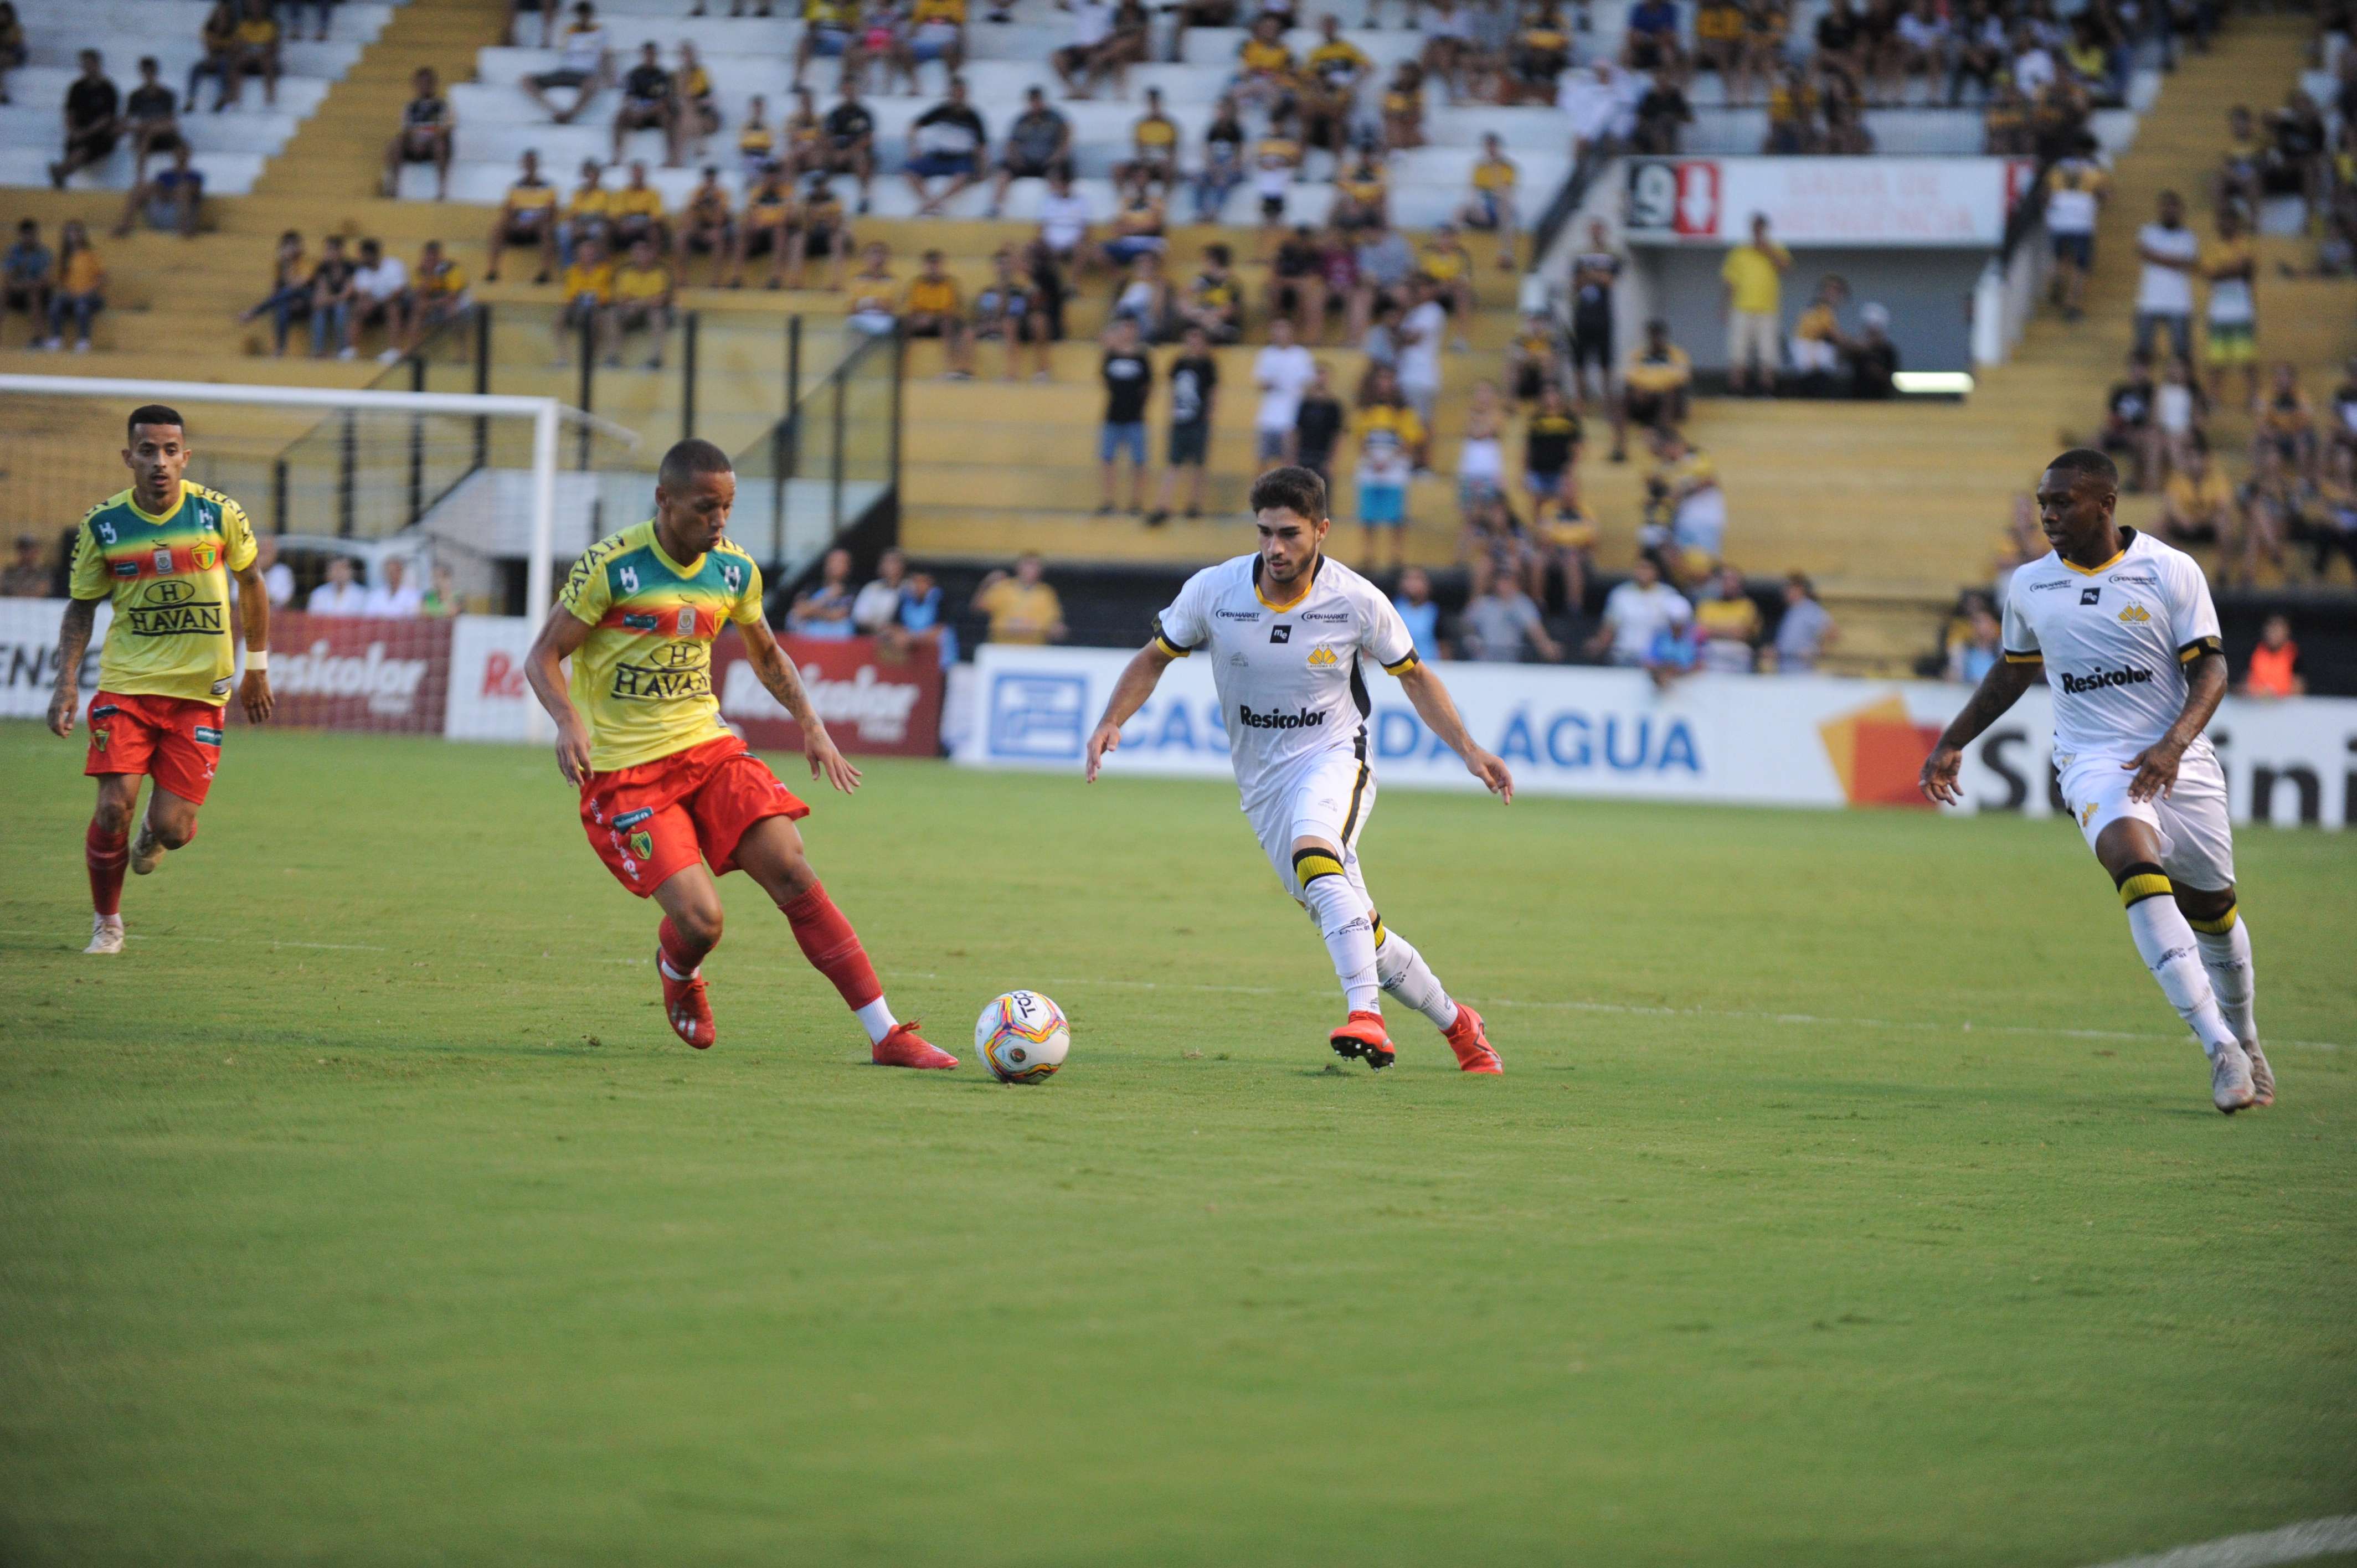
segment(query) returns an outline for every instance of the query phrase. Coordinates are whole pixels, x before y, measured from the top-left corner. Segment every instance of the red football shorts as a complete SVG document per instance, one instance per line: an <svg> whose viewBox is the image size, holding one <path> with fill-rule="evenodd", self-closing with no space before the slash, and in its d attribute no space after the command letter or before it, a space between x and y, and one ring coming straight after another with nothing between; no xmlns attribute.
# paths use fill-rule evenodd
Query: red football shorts
<svg viewBox="0 0 2357 1568"><path fill-rule="evenodd" d="M704 860L717 876L737 869L733 852L748 828L772 815L799 820L810 809L735 736L721 736L680 752L631 767L589 775L582 788L581 818L591 844L616 878L642 898L679 871Z"/></svg>
<svg viewBox="0 0 2357 1568"><path fill-rule="evenodd" d="M92 699L89 713L90 741L84 774L151 776L157 786L196 804L204 802L221 753L223 707L207 703L157 695L124 695L100 690Z"/></svg>

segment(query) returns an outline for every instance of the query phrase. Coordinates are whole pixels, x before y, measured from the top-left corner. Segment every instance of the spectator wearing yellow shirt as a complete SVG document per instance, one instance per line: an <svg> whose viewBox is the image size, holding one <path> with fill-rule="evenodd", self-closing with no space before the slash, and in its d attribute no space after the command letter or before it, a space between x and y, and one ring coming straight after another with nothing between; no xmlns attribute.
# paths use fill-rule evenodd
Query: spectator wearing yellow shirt
<svg viewBox="0 0 2357 1568"><path fill-rule="evenodd" d="M493 224L488 243L487 281L499 281L500 256L508 247L531 247L540 254L540 270L533 282L547 284L556 264L557 249L556 193L541 176L537 153L527 149L522 156L520 178L508 191Z"/></svg>
<svg viewBox="0 0 2357 1568"><path fill-rule="evenodd" d="M743 287L745 263L749 256L767 254L770 260L767 288L780 289L790 248L799 242L799 209L782 170L772 166L748 197L741 220L737 226L730 255L731 272L727 287Z"/></svg>
<svg viewBox="0 0 2357 1568"><path fill-rule="evenodd" d="M1695 603L1694 620L1699 646L1698 667L1705 671L1727 673L1748 673L1753 670L1755 652L1765 626L1758 607L1747 590L1741 575L1734 566L1722 564L1712 581L1706 585Z"/></svg>
<svg viewBox="0 0 2357 1568"><path fill-rule="evenodd" d="M2245 406L2256 408L2260 401L2259 367L2255 353L2255 250L2239 209L2231 204L2221 207L2216 216L2217 238L2201 254L2201 269L2210 286L2205 317L2204 348L2210 400L2214 403L2222 403L2225 374L2230 368L2239 366L2243 373Z"/></svg>
<svg viewBox="0 0 2357 1568"><path fill-rule="evenodd" d="M1338 169L1334 181L1335 195L1329 209L1329 225L1348 233L1387 225L1388 182L1386 173L1373 150L1362 148L1347 168Z"/></svg>
<svg viewBox="0 0 2357 1568"><path fill-rule="evenodd" d="M1667 322L1657 318L1646 323L1646 341L1633 351L1622 373L1627 418L1637 424L1660 429L1682 423L1686 416L1692 377L1691 360L1684 350L1669 340Z"/></svg>
<svg viewBox="0 0 2357 1568"><path fill-rule="evenodd" d="M93 315L104 306L106 274L102 260L91 243L84 225L78 220L65 222L60 237L59 283L49 301L50 335L44 347L53 351L63 347L64 325L70 318L76 327L75 352L86 352L91 349L90 329Z"/></svg>
<svg viewBox="0 0 2357 1568"><path fill-rule="evenodd" d="M1453 317L1456 329L1452 347L1462 352L1469 347L1464 331L1473 317L1476 307L1472 279L1476 265L1452 223L1443 222L1436 227L1418 256L1418 271L1434 284L1438 300Z"/></svg>
<svg viewBox="0 0 2357 1568"><path fill-rule="evenodd" d="M1297 67L1294 54L1283 42L1283 21L1277 16L1264 14L1255 20L1247 38L1238 47L1239 73L1232 87L1232 96L1243 106L1271 111L1295 97Z"/></svg>
<svg viewBox="0 0 2357 1568"><path fill-rule="evenodd" d="M607 258L603 241L594 234L578 242L572 260L564 270L561 281L562 306L554 323L557 365L565 365L568 338L585 329L595 332L602 326L606 307L612 301L614 268Z"/></svg>
<svg viewBox="0 0 2357 1568"><path fill-rule="evenodd" d="M2181 548L2190 544L2213 543L2235 537L2239 532L2234 490L2226 475L2212 464L2206 442L2197 438L2190 444L2182 462L2170 473L2163 487L2159 532L2164 540Z"/></svg>
<svg viewBox="0 0 2357 1568"><path fill-rule="evenodd" d="M556 244L561 264L570 267L576 250L586 239L597 239L602 245L610 242L612 193L602 188L603 165L594 158L585 158L580 168L580 183L569 199L556 229Z"/></svg>
<svg viewBox="0 0 2357 1568"><path fill-rule="evenodd" d="M609 299L601 318L608 367L619 368L623 340L630 331L644 328L652 335L647 368L660 370L663 362L663 344L674 313L675 287L671 269L659 259L651 240L641 238L633 243L624 263L611 271Z"/></svg>
<svg viewBox="0 0 2357 1568"><path fill-rule="evenodd" d="M1161 89L1149 86L1146 91L1146 113L1132 124L1132 157L1114 166L1114 178L1117 188L1138 180L1159 186L1166 196L1178 178L1178 152L1180 129L1166 112Z"/></svg>
<svg viewBox="0 0 2357 1568"><path fill-rule="evenodd" d="M906 75L910 94L918 92L917 67L922 62L937 60L943 64L945 82L954 81L964 64L964 32L967 16L966 0L915 0L905 27L897 35L891 66Z"/></svg>
<svg viewBox="0 0 2357 1568"><path fill-rule="evenodd" d="M1013 575L997 569L985 575L972 599L973 608L989 618L988 640L1014 645L1042 645L1063 640L1067 633L1060 598L1055 590L1042 580L1043 564L1039 555L1028 553L1019 557Z"/></svg>
<svg viewBox="0 0 2357 1568"><path fill-rule="evenodd" d="M679 235L680 267L683 282L687 263L697 254L711 256L710 283L718 287L734 253L735 221L728 192L720 183L717 166L707 166L683 209Z"/></svg>
<svg viewBox="0 0 2357 1568"><path fill-rule="evenodd" d="M281 70L281 32L274 13L273 0L244 0L234 36L232 63L224 85L226 104L238 103L244 76L262 76L265 107L275 107L275 91ZM217 102L216 113L224 105Z"/></svg>
<svg viewBox="0 0 2357 1568"><path fill-rule="evenodd" d="M1304 144L1328 151L1339 161L1348 142L1357 87L1372 70L1372 61L1354 45L1342 38L1339 17L1329 14L1319 18L1321 42L1306 55L1299 78Z"/></svg>
<svg viewBox="0 0 2357 1568"><path fill-rule="evenodd" d="M412 306L406 317L407 337L401 346L403 353L413 352L427 332L456 317L468 306L468 276L463 267L446 254L439 240L430 240L425 243L411 278Z"/></svg>
<svg viewBox="0 0 2357 1568"><path fill-rule="evenodd" d="M671 230L664 217L664 203L661 192L648 185L646 164L634 160L629 166L629 182L623 189L611 193L608 209L610 230L606 242L613 252L624 254L642 242L651 243L658 254L668 258L671 249Z"/></svg>
<svg viewBox="0 0 2357 1568"><path fill-rule="evenodd" d="M909 338L938 338L943 340L948 361L947 379L970 380L973 374L972 352L962 292L955 279L945 272L943 253L936 249L924 252L920 273L907 285L900 304L900 322Z"/></svg>
<svg viewBox="0 0 2357 1568"><path fill-rule="evenodd" d="M1752 365L1757 362L1764 390L1773 392L1781 354L1781 277L1792 260L1789 252L1770 239L1769 220L1763 213L1752 215L1749 242L1730 250L1720 271L1728 317L1727 341L1730 388L1739 395L1750 390Z"/></svg>
<svg viewBox="0 0 2357 1568"><path fill-rule="evenodd" d="M666 166L677 167L687 155L700 162L705 158L706 139L721 128L723 122L711 76L702 64L693 43L683 39L677 46L678 65L671 77L675 99L673 121L673 138Z"/></svg>
<svg viewBox="0 0 2357 1568"><path fill-rule="evenodd" d="M1515 265L1514 244L1518 218L1514 197L1518 176L1516 166L1505 156L1501 140L1494 132L1483 134L1483 156L1474 167L1470 176L1471 194L1458 212L1458 222L1467 229L1495 234L1498 243L1497 264L1501 270L1512 270Z"/></svg>
<svg viewBox="0 0 2357 1568"><path fill-rule="evenodd" d="M1817 385L1841 368L1839 308L1849 294L1846 280L1832 274L1821 278L1814 297L1797 320L1792 333L1792 354L1795 370L1814 392L1830 391L1829 385Z"/></svg>

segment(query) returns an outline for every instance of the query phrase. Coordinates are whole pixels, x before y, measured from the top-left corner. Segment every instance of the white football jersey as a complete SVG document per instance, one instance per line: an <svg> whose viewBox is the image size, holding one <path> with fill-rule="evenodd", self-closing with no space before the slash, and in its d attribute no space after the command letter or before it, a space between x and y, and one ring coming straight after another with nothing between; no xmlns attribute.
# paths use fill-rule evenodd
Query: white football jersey
<svg viewBox="0 0 2357 1568"><path fill-rule="evenodd" d="M2002 620L2005 658L2015 662L2042 660L2052 694L2055 763L2065 768L2076 757L2108 755L2126 761L2158 740L2181 714L2189 692L2183 666L2204 653L2220 651L2219 623L2204 575L2190 555L2142 533L2123 527L2124 548L2113 560L2095 569L2078 567L2052 552L2013 574Z"/></svg>
<svg viewBox="0 0 2357 1568"><path fill-rule="evenodd" d="M1262 560L1257 553L1235 558L1196 573L1156 622L1155 638L1168 653L1210 657L1239 790L1248 804L1265 788L1285 782L1305 761L1331 752L1365 756L1366 720L1372 707L1361 662L1369 658L1396 676L1418 662L1411 636L1394 607L1372 584L1340 562L1321 557L1306 595L1283 607L1261 594Z"/></svg>

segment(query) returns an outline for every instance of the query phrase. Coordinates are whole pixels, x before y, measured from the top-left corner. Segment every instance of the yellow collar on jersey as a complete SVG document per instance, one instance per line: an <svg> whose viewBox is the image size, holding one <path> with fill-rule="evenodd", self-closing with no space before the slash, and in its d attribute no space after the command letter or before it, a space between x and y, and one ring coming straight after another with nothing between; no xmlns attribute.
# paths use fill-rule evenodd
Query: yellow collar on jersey
<svg viewBox="0 0 2357 1568"><path fill-rule="evenodd" d="M1297 607L1306 601L1313 588L1317 573L1323 567L1322 551L1313 564L1311 571L1301 584L1299 591L1291 600L1281 603L1271 599L1260 589L1265 560L1257 557L1251 575L1256 599L1265 607L1274 611L1284 612Z"/></svg>
<svg viewBox="0 0 2357 1568"><path fill-rule="evenodd" d="M2128 527L2122 527L2119 531L2122 542L2120 550L2111 558L2093 567L2080 566L2056 552L2056 559L2071 570L2083 575L2098 575L2119 564L2125 557L2135 540L2135 531Z"/></svg>
<svg viewBox="0 0 2357 1568"><path fill-rule="evenodd" d="M185 503L189 483L184 479L178 484L177 493L171 505L163 513L150 513L139 504L135 486L126 493L126 505L135 515L143 521L158 524L170 521Z"/></svg>

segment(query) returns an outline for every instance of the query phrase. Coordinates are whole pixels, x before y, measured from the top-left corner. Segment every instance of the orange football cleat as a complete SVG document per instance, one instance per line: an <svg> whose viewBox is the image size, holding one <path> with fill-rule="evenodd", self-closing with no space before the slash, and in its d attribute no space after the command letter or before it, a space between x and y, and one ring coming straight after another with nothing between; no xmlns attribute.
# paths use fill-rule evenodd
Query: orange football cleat
<svg viewBox="0 0 2357 1568"><path fill-rule="evenodd" d="M1501 1060L1487 1039L1482 1018L1470 1005L1458 1002L1458 1016L1445 1035L1458 1058L1461 1071L1470 1073L1502 1074Z"/></svg>
<svg viewBox="0 0 2357 1568"><path fill-rule="evenodd" d="M1347 1059L1363 1058L1372 1069L1379 1070L1391 1065L1395 1059L1395 1050L1386 1032L1382 1015L1377 1012L1353 1010L1344 1024L1333 1030L1329 1041L1337 1054Z"/></svg>
<svg viewBox="0 0 2357 1568"><path fill-rule="evenodd" d="M696 1049L707 1049L716 1042L716 1030L709 1005L706 985L699 970L685 980L674 980L666 970L663 955L658 948L657 972L662 983L667 1021L680 1038Z"/></svg>
<svg viewBox="0 0 2357 1568"><path fill-rule="evenodd" d="M872 1048L872 1060L877 1065L924 1069L951 1069L958 1065L957 1058L925 1041L917 1033L918 1022L911 1020L898 1024Z"/></svg>

